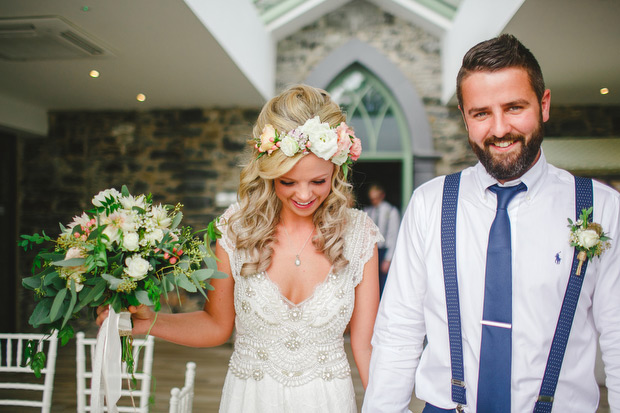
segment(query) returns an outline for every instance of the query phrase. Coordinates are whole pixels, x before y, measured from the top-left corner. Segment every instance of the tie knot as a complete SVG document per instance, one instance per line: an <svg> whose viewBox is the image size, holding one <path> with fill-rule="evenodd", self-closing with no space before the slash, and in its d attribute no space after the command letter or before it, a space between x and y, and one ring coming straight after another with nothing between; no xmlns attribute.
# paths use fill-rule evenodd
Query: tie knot
<svg viewBox="0 0 620 413"><path fill-rule="evenodd" d="M513 199L516 194L527 189L526 185L522 181L519 185L507 187L501 187L496 184L488 188L497 195L497 209L506 209L511 200Z"/></svg>

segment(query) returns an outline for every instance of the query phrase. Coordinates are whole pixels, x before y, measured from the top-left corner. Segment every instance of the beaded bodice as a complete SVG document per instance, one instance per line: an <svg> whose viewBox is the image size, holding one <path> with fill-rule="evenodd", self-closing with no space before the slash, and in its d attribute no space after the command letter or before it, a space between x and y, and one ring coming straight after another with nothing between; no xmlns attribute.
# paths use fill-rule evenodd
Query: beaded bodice
<svg viewBox="0 0 620 413"><path fill-rule="evenodd" d="M374 244L382 238L375 226L363 211L351 209L345 235L344 255L350 263L338 273L330 272L324 281L317 285L312 295L299 304L294 304L281 294L278 286L269 277L268 273L264 272L250 276L241 276L239 272L243 263L243 254L236 250L226 235L226 227L222 226L223 237L221 243L229 255L235 284L234 291L236 316L235 323L236 328L235 347L230 362L230 370L240 378L260 380L267 374L286 386L302 385L316 378L328 381L334 378L341 378L350 376L350 368L344 348L343 334L353 312L355 288L362 279L364 265L372 255ZM233 206L224 214L224 218L230 215Z"/></svg>

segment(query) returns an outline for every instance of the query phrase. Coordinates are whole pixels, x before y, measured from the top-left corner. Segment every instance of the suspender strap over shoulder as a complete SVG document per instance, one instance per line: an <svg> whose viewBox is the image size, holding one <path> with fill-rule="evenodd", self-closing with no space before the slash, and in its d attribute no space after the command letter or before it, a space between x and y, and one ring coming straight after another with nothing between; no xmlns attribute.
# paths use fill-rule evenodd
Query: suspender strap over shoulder
<svg viewBox="0 0 620 413"><path fill-rule="evenodd" d="M458 292L456 250L456 219L461 172L446 176L443 191L441 226L441 241L444 278L450 346L451 367L452 371L451 390L452 400L460 405L466 405L466 394L464 374L459 296Z"/></svg>
<svg viewBox="0 0 620 413"><path fill-rule="evenodd" d="M450 346L450 352L452 375L452 400L460 405L466 405L460 311L456 263L456 223L458 196L461 174L457 173L445 177L443 192L441 227L441 244ZM575 249L570 276L551 347L538 399L534 408L534 413L550 413L561 367L573 320L587 266L587 259L582 266L582 275L576 275L578 264L577 251ZM593 206L593 187L592 180L587 178L575 177L576 220L578 220L582 210Z"/></svg>
<svg viewBox="0 0 620 413"><path fill-rule="evenodd" d="M577 256L579 251L575 248L570 276L551 347L538 399L534 408L534 413L547 413L551 412L555 392L571 328L587 266L587 260L583 263L581 275L576 275L578 264ZM576 220L578 220L583 209L587 209L593 206L593 187L592 180L587 178L575 177Z"/></svg>

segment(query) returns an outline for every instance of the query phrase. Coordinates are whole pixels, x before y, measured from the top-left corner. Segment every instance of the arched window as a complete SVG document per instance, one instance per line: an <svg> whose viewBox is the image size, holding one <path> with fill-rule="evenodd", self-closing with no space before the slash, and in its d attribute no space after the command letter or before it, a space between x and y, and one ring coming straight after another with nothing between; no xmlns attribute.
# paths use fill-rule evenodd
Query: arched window
<svg viewBox="0 0 620 413"><path fill-rule="evenodd" d="M354 167L352 175L358 198L363 205L366 198L366 186L372 181L380 181L385 188L390 202L404 209L414 188L435 176L435 161L439 155L434 151L430 127L422 101L412 84L394 64L375 48L357 39L352 39L331 53L314 68L304 82L325 89L346 110L348 122L354 127L364 146L361 159Z"/></svg>
<svg viewBox="0 0 620 413"><path fill-rule="evenodd" d="M390 202L401 207L407 201L412 188L412 168L411 143L404 115L397 101L380 79L369 70L359 63L354 63L338 75L327 88L333 99L343 108L347 115L347 123L355 129L356 135L362 142L363 154L355 168L354 182L358 192L357 197L361 204L365 202L367 185L373 181L380 181L385 188Z"/></svg>

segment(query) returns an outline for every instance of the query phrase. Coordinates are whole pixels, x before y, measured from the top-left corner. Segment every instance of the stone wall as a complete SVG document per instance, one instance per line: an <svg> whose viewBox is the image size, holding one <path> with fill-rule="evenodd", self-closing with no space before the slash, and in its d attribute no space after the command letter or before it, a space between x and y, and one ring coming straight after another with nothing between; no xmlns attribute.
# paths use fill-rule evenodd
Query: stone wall
<svg viewBox="0 0 620 413"><path fill-rule="evenodd" d="M21 138L18 143L18 234L29 234L43 230L54 238L59 232L59 223L66 225L74 216L91 207L90 200L102 189L126 185L132 194L152 193L155 203L170 204L183 203L184 224L203 229L223 208L215 205L215 195L220 192L236 192L247 141L251 135L251 128L258 114L258 109L196 109L143 112L66 112L50 113L50 136L42 138ZM18 251L18 264L19 278L28 274L33 254ZM32 302L31 293L18 286L19 301ZM27 316L19 314L17 318L22 332L26 329ZM29 308L18 304L18 312L29 313Z"/></svg>

